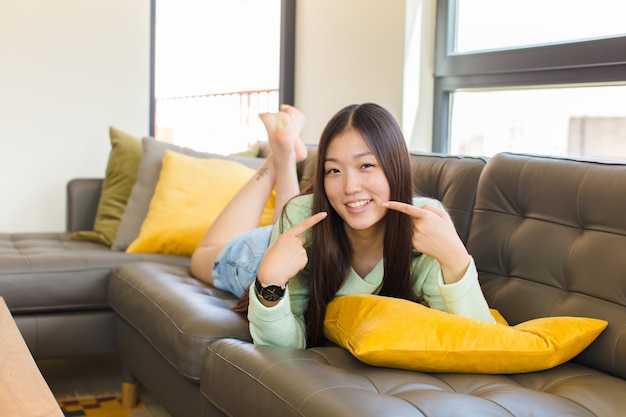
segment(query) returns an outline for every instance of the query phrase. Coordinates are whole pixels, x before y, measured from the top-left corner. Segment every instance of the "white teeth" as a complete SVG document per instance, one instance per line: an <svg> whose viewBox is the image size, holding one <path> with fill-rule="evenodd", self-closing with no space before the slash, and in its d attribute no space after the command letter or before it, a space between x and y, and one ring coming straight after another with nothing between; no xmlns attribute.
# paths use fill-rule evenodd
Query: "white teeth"
<svg viewBox="0 0 626 417"><path fill-rule="evenodd" d="M351 203L348 203L347 205L352 208L359 208L365 205L370 201L368 200L363 200L355 202Z"/></svg>

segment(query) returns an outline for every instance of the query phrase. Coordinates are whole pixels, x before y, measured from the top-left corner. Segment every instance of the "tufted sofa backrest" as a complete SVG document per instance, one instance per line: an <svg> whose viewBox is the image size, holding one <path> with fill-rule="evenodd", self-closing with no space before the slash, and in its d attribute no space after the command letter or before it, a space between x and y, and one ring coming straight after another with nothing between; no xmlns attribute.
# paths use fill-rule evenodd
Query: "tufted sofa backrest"
<svg viewBox="0 0 626 417"><path fill-rule="evenodd" d="M577 361L623 378L626 377L626 164L502 153L491 158L480 177L468 245L468 249L475 259L482 288L490 306L499 310L511 324L546 316L581 316L608 320L609 326L592 345L577 357Z"/></svg>
<svg viewBox="0 0 626 417"><path fill-rule="evenodd" d="M413 181L416 194L434 198L442 202L452 218L463 242L467 243L473 212L478 181L486 162L485 158L476 157L413 153L411 157Z"/></svg>

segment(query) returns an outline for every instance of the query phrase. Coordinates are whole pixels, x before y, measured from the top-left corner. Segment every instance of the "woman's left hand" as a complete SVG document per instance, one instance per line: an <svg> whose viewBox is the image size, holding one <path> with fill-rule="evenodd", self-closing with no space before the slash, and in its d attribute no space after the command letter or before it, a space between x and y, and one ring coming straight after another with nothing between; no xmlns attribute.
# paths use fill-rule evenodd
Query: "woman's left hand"
<svg viewBox="0 0 626 417"><path fill-rule="evenodd" d="M461 240L449 215L446 211L429 205L418 207L409 204L393 201L383 204L389 209L398 211L407 214L412 218L413 228L412 244L415 250L436 259L441 267L445 283L450 284L458 281L463 277L470 262L469 254Z"/></svg>

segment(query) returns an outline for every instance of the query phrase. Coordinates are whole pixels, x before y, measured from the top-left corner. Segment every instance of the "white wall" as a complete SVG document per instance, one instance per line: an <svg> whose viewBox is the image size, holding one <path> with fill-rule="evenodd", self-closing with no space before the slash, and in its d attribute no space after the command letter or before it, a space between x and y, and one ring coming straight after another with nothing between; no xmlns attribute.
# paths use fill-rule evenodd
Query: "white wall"
<svg viewBox="0 0 626 417"><path fill-rule="evenodd" d="M73 177L103 177L109 151L108 126L112 125L137 136L147 135L149 119L149 68L150 0L0 0L0 232L59 231L65 228L65 185ZM405 12L419 4L435 4L435 0L405 0L377 0L297 0L296 69L295 104L307 114L307 122L303 136L308 143L316 143L323 126L336 111L348 104L372 101L387 107L402 124L403 114ZM412 101L415 111L424 111L423 104L429 105L430 98L420 102ZM432 73L427 67L424 72L412 75L432 79ZM408 124L412 125L416 114L409 114ZM420 24L409 20L406 25Z"/></svg>
<svg viewBox="0 0 626 417"><path fill-rule="evenodd" d="M138 136L147 135L149 122L149 72L150 0L0 0L0 232L47 231L62 231L65 226L65 187L68 180L77 177L103 177L110 148L108 126L112 125Z"/></svg>
<svg viewBox="0 0 626 417"><path fill-rule="evenodd" d="M302 138L309 143L317 143L322 129L333 114L346 105L365 102L375 102L386 107L401 122L402 114L405 6L405 0L296 0L296 25L295 104L308 116Z"/></svg>

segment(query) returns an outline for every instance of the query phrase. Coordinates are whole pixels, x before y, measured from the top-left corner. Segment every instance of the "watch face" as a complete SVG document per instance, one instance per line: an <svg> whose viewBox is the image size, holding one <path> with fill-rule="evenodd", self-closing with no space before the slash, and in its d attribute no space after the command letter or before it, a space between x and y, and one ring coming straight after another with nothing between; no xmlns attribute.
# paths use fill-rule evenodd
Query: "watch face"
<svg viewBox="0 0 626 417"><path fill-rule="evenodd" d="M260 294L264 300L271 301L277 301L283 298L285 290L279 286L275 285L271 285L266 287L261 288Z"/></svg>

